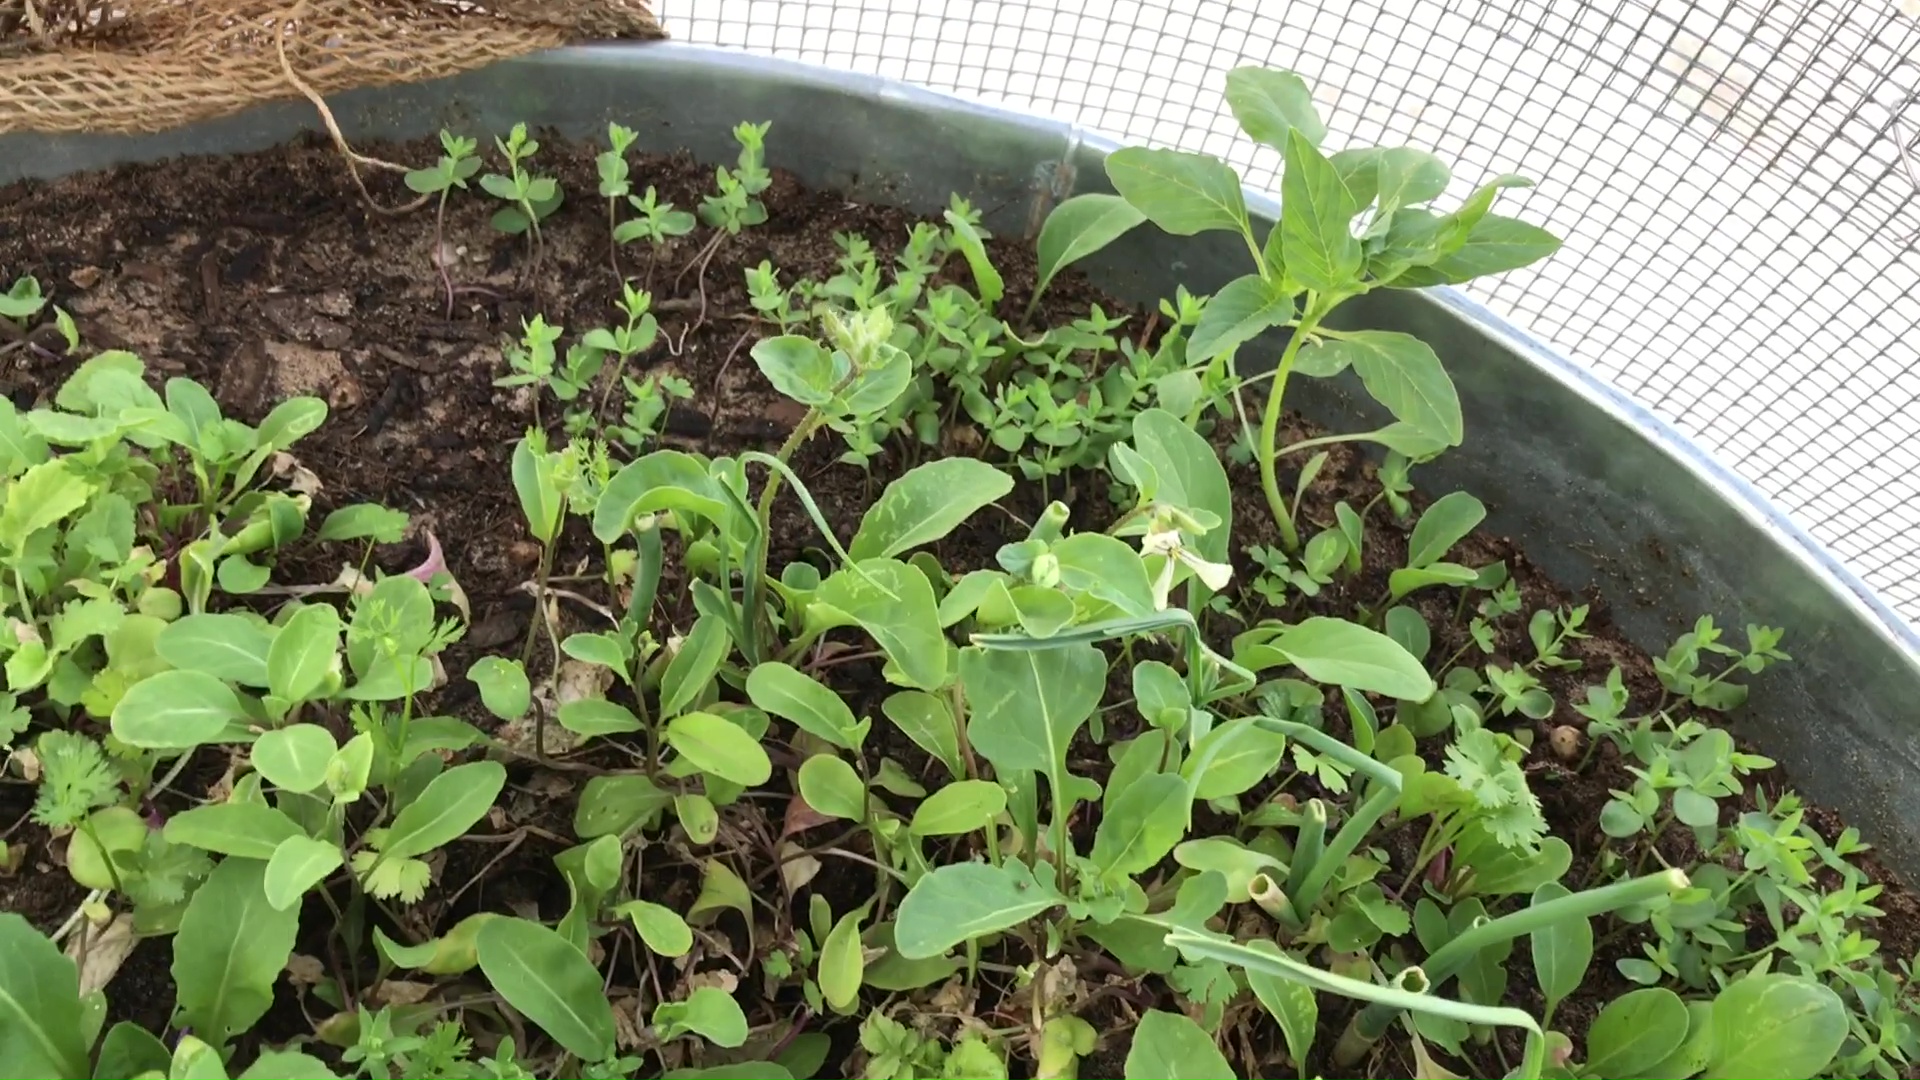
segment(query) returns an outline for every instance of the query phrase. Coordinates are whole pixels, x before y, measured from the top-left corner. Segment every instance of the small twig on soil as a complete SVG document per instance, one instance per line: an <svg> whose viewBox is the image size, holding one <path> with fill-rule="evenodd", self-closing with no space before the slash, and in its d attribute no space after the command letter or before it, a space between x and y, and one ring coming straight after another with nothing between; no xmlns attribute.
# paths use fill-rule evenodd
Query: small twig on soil
<svg viewBox="0 0 1920 1080"><path fill-rule="evenodd" d="M587 597L573 591L549 587L545 590L547 596L568 599L600 615L617 626L620 620L609 608ZM536 582L522 582L518 588L538 598L539 590Z"/></svg>
<svg viewBox="0 0 1920 1080"><path fill-rule="evenodd" d="M287 57L285 47L286 33L275 33L276 50L285 76L289 83L314 105L334 142L346 158L349 173L364 202L377 213L391 217L411 213L425 207L432 200L432 195L424 195L398 208L387 208L378 203L367 189L357 169L356 164L403 173L410 171L404 166L359 154L352 149L323 98L295 73ZM305 15L306 3L302 0L286 17L285 23L294 23Z"/></svg>
<svg viewBox="0 0 1920 1080"><path fill-rule="evenodd" d="M753 331L754 327L750 326L741 333L730 349L715 375L712 384L714 390L718 391L727 370L738 351Z"/></svg>
<svg viewBox="0 0 1920 1080"><path fill-rule="evenodd" d="M57 945L84 917L85 908L99 901L104 895L104 891L96 889L89 892L88 894L56 931L50 936L50 940Z"/></svg>
<svg viewBox="0 0 1920 1080"><path fill-rule="evenodd" d="M511 855L523 843L528 832L527 827L516 829L500 852L486 863L445 901L445 908L450 909L466 891L479 881L494 867Z"/></svg>

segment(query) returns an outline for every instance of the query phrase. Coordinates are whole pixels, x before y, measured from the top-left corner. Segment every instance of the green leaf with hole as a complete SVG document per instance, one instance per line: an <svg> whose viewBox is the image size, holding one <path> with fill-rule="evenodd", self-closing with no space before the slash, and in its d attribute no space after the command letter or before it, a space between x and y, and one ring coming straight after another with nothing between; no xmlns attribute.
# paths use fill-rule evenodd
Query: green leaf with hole
<svg viewBox="0 0 1920 1080"><path fill-rule="evenodd" d="M182 844L229 856L263 861L270 859L281 843L292 837L305 835L302 829L286 814L261 802L248 801L210 804L189 809L169 818L162 832L169 843Z"/></svg>
<svg viewBox="0 0 1920 1080"><path fill-rule="evenodd" d="M1850 1033L1847 1006L1831 988L1804 977L1779 973L1749 975L1728 985L1714 999L1712 1010L1712 1052L1700 1075L1703 1080L1735 1080L1752 1077L1804 1080L1824 1074Z"/></svg>
<svg viewBox="0 0 1920 1080"><path fill-rule="evenodd" d="M288 837L280 843L269 860L264 879L264 890L270 905L279 910L294 908L305 893L339 868L344 862L342 851L338 845L301 835Z"/></svg>
<svg viewBox="0 0 1920 1080"><path fill-rule="evenodd" d="M502 764L491 761L478 761L456 766L434 778L419 795L396 816L381 847L382 856L388 859L417 858L462 836L485 816L506 783L506 771Z"/></svg>
<svg viewBox="0 0 1920 1080"><path fill-rule="evenodd" d="M156 638L155 647L160 657L174 668L201 672L222 680L260 688L268 686L268 656L276 634L255 619L232 613L204 614L188 614L167 625Z"/></svg>
<svg viewBox="0 0 1920 1080"><path fill-rule="evenodd" d="M1243 131L1254 140L1284 151L1290 132L1298 132L1309 144L1317 146L1327 132L1313 102L1311 90L1303 79L1294 73L1255 66L1245 66L1228 71L1225 95L1230 108Z"/></svg>
<svg viewBox="0 0 1920 1080"><path fill-rule="evenodd" d="M152 675L130 687L111 712L111 731L122 743L143 749L164 750L186 750L221 739L233 722L244 719L246 715L234 691L218 678L203 672L175 670Z"/></svg>
<svg viewBox="0 0 1920 1080"><path fill-rule="evenodd" d="M601 836L624 834L672 803L672 794L658 787L647 775L629 774L590 777L580 796L573 822L576 834L587 841Z"/></svg>
<svg viewBox="0 0 1920 1080"><path fill-rule="evenodd" d="M283 790L303 793L315 790L325 782L327 766L339 748L328 729L316 724L302 723L262 733L251 748L250 759L252 766L266 781Z"/></svg>
<svg viewBox="0 0 1920 1080"><path fill-rule="evenodd" d="M1061 269L1103 249L1146 219L1142 213L1120 196L1101 193L1088 193L1072 197L1057 205L1049 214L1037 238L1037 279L1033 294L1037 299Z"/></svg>
<svg viewBox="0 0 1920 1080"><path fill-rule="evenodd" d="M1132 1043L1122 1068L1126 1080L1215 1080L1236 1075L1210 1035L1187 1015L1151 1009L1143 1015L1134 1031Z"/></svg>
<svg viewBox="0 0 1920 1080"><path fill-rule="evenodd" d="M531 706L531 686L524 669L518 661L495 656L484 656L468 668L468 678L478 686L483 706L495 716L504 720L515 720L525 715Z"/></svg>
<svg viewBox="0 0 1920 1080"><path fill-rule="evenodd" d="M1672 1054L1687 1036L1691 1020L1686 1005L1673 991L1658 986L1628 992L1607 1005L1595 1019L1586 1038L1587 1060L1581 1071L1590 1076L1607 1078L1640 1076ZM1748 1076L1773 1075L1769 1073L1752 1073Z"/></svg>
<svg viewBox="0 0 1920 1080"><path fill-rule="evenodd" d="M920 570L896 559L874 558L858 561L829 575L820 585L807 612L812 629L856 624L870 635L911 685L927 690L940 690L947 681L948 646L937 616L938 606L929 581Z"/></svg>
<svg viewBox="0 0 1920 1080"><path fill-rule="evenodd" d="M1269 329L1286 324L1294 314L1294 298L1257 274L1235 278L1208 300L1188 342L1187 357L1190 363L1199 364L1231 351Z"/></svg>
<svg viewBox="0 0 1920 1080"><path fill-rule="evenodd" d="M961 835L988 828L1006 808L1006 791L997 783L981 780L958 780L950 783L936 791L922 802L913 815L909 829L917 836L942 836Z"/></svg>
<svg viewBox="0 0 1920 1080"><path fill-rule="evenodd" d="M497 993L517 1011L535 1023L563 1048L584 1061L595 1062L611 1057L615 1050L615 1020L612 1006L603 992L601 976L584 954L556 931L521 918L498 918L482 927L476 940L478 964Z"/></svg>
<svg viewBox="0 0 1920 1080"><path fill-rule="evenodd" d="M1248 223L1240 179L1231 167L1211 155L1172 150L1127 147L1109 154L1104 165L1109 179L1120 196L1162 230L1175 235L1191 235L1210 230L1243 231Z"/></svg>
<svg viewBox="0 0 1920 1080"><path fill-rule="evenodd" d="M691 929L683 918L668 907L641 900L635 900L621 904L614 909L616 915L628 918L649 950L660 956L675 958L686 955L691 949L693 942Z"/></svg>
<svg viewBox="0 0 1920 1080"><path fill-rule="evenodd" d="M856 721L852 712L840 695L813 678L782 662L773 661L756 665L747 678L746 691L753 704L768 714L788 720L810 735L844 749L858 752L864 740L869 725Z"/></svg>
<svg viewBox="0 0 1920 1080"><path fill-rule="evenodd" d="M1009 494L1014 480L1004 471L975 458L953 457L922 464L888 484L878 499L867 510L848 548L849 557L856 561L878 557L889 558L943 538L978 511Z"/></svg>
<svg viewBox="0 0 1920 1080"><path fill-rule="evenodd" d="M88 1040L84 1028L77 970L73 962L21 915L0 912L0 980L0 1075L11 1077L83 1077L88 1075Z"/></svg>
<svg viewBox="0 0 1920 1080"><path fill-rule="evenodd" d="M808 758L799 768L798 785L800 793L810 807L819 813L829 817L859 822L866 819L866 786L852 766L840 758L830 754L817 754Z"/></svg>
<svg viewBox="0 0 1920 1080"><path fill-rule="evenodd" d="M941 865L915 883L901 903L895 918L895 948L904 959L915 960L940 956L962 942L977 939L1012 928L1066 901L1049 880L1040 881L1024 863L1011 859L998 867L976 862Z"/></svg>
<svg viewBox="0 0 1920 1080"><path fill-rule="evenodd" d="M171 969L183 1024L208 1043L220 1046L251 1028L268 1011L274 1000L273 988L290 958L298 929L298 909L274 909L263 888L267 862L251 858L230 858L220 862L193 895L182 916L175 939Z"/></svg>
<svg viewBox="0 0 1920 1080"><path fill-rule="evenodd" d="M294 703L303 701L320 689L328 673L337 663L342 627L337 610L330 605L315 604L300 608L283 625L270 646L267 662L269 687L274 695L287 702Z"/></svg>
<svg viewBox="0 0 1920 1080"><path fill-rule="evenodd" d="M1315 616L1288 628L1268 644L1313 681L1384 695L1406 701L1423 701L1432 695L1436 687L1422 664L1390 637L1346 620Z"/></svg>
<svg viewBox="0 0 1920 1080"><path fill-rule="evenodd" d="M693 712L675 718L666 725L666 742L690 763L703 772L746 787L762 785L772 776L771 762L764 748L740 726L725 718L711 713Z"/></svg>

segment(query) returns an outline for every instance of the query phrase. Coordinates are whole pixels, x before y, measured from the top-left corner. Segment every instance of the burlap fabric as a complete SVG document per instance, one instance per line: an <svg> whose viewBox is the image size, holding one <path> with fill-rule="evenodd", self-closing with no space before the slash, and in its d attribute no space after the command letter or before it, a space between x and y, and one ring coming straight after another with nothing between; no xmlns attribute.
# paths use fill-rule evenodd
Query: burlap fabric
<svg viewBox="0 0 1920 1080"><path fill-rule="evenodd" d="M365 86L429 80L576 41L664 37L643 0L196 0L0 0L0 131L152 132L232 113L262 101L329 94Z"/></svg>

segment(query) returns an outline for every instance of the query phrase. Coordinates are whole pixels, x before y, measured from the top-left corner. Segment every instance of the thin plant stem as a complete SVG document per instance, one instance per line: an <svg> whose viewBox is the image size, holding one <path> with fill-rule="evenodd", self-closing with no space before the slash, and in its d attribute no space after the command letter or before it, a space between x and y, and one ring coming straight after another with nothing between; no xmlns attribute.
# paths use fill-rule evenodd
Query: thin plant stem
<svg viewBox="0 0 1920 1080"><path fill-rule="evenodd" d="M1298 552L1300 545L1298 529L1287 512L1286 503L1278 485L1276 444L1287 383L1302 344L1317 324L1319 316L1314 306L1314 297L1310 292L1307 312L1297 323L1275 370L1267 402L1263 411L1259 443L1255 451L1260 468L1262 486L1271 512L1280 530L1284 547L1290 552Z"/></svg>

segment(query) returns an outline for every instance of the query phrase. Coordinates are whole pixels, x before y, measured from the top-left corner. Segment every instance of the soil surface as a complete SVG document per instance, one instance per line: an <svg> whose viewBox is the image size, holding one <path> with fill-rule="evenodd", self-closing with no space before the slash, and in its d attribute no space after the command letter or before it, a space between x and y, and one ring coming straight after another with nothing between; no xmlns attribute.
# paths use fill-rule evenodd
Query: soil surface
<svg viewBox="0 0 1920 1080"><path fill-rule="evenodd" d="M228 413L252 423L289 395L318 394L331 404L330 420L293 451L320 484L310 522L347 503L375 501L414 515L413 537L374 556L390 572L420 563L431 532L472 606L472 626L443 659L453 678L432 707L492 729L464 672L478 655L517 651L535 610L529 587L538 560L509 478L510 449L531 424L556 425L554 400L494 385L506 371L501 344L535 313L575 334L615 322L619 282L609 254L605 202L595 197L594 149L544 138L539 165L559 178L569 201L544 224L541 254L487 226L497 203L470 191L449 203L443 235L451 294L436 269L434 214L379 215L359 198L332 147L314 142L238 157L183 160L0 188L0 285L29 273L74 317L88 349L123 348L142 356L155 380L186 374L212 389ZM767 385L746 354L767 329L752 317L742 271L770 259L785 281L834 273L836 231L863 234L886 261L916 219L895 209L854 204L778 173L764 197L771 218L703 254L707 228L647 255L643 244L620 251L621 269L652 289L663 341L637 363L685 377L696 393L667 417L665 443L715 455L778 447L800 415ZM1478 533L1453 558L1470 566L1505 560L1521 587L1526 610L1501 622L1501 652L1527 657L1525 611L1589 603L1588 637L1568 647L1584 669L1545 676L1560 709L1535 729L1531 779L1552 829L1576 851L1569 882L1583 881L1606 841L1595 824L1610 791L1632 782L1608 746L1579 774L1544 750L1551 726L1584 722L1567 704L1618 663L1639 709L1662 696L1648 656L1613 630L1604 596L1575 594L1546 579L1507 538ZM573 794L588 769L632 766L631 750L600 741L562 772L517 765L487 837L451 844L430 895L396 926L417 941L480 909L559 919L569 895L551 857L572 843ZM10 776L0 782L0 827L21 868L0 876L0 907L49 930L61 925L85 894L63 871L65 843L25 819L33 787ZM801 450L796 467L844 540L883 483L917 462L892 449L868 471L833 463L837 450L823 437ZM109 987L112 1017L163 1029L172 997L168 939L141 942ZM991 565L998 545L1022 534L1047 501L1036 485L1022 484L997 512L984 512L937 547L949 571ZM757 870L758 893L779 898L771 852L791 822L782 796L730 815L721 842ZM1371 520L1364 573L1293 613L1342 612L1376 601L1405 554L1406 535ZM1337 500L1363 504L1380 490L1367 459L1341 446L1308 491L1301 516L1314 530L1332 523ZM740 972L738 993L756 1025L787 1016L833 1039L821 1076L845 1076L855 1025L810 1019L795 994L765 999L755 969ZM6 352L0 387L23 410L49 398L74 365L55 340ZM1640 939L1628 932L1603 943L1587 982L1555 1019L1578 1043L1598 1007L1629 987L1611 961L1638 953ZM838 913L871 894L855 862L831 862L828 871L767 915L754 938L805 925L809 891L824 888ZM644 851L647 897L684 911L698 889L695 852L666 840ZM712 183L712 170L678 155L636 162L633 184L689 210ZM273 1042L309 1035L333 1008L283 979L278 1002L255 1036ZM1251 1015L1225 1047L1242 1075L1289 1075L1273 1024ZM273 577L280 585L330 582L359 551L307 541L282 554ZM1114 978L1080 1012L1102 1033L1126 1028L1140 1011L1172 1000ZM1920 950L1920 902L1890 879L1876 935L1892 958ZM1043 311L1061 319L1083 314L1090 300L1132 315L1128 331L1149 339L1153 318L1066 275L1050 291ZM1252 576L1247 546L1273 542L1253 468L1233 468L1243 500L1233 545L1241 576ZM875 662L847 651L831 671L857 712L874 713L887 690ZM818 538L791 496L778 505L773 565L816 556ZM1014 236L989 245L1007 281L1007 312L1023 307L1034 274L1030 244ZM650 1003L671 972L615 956L612 997ZM177 811L204 797L228 770L208 752L172 788L159 809ZM1448 590L1427 590L1434 657L1468 644ZM996 1027L1019 1023L1025 1000L990 975L970 1009ZM1102 480L1082 476L1069 493L1078 526L1099 526L1111 513ZM594 574L598 547L577 528L560 550L559 575ZM671 577L662 589L661 629L685 631L694 614L685 590ZM557 605L565 629L604 628L588 586ZM926 756L882 722L871 747L918 772ZM1127 1040L1108 1037L1080 1074L1119 1076ZM707 958L745 960L746 928L721 922ZM1510 968L1513 1003L1539 1010L1522 948ZM1324 995L1319 1060L1348 1018L1342 1002ZM1399 1048L1374 1057L1370 1076L1412 1076L1415 1063ZM1105 750L1087 738L1074 752L1076 773L1104 778ZM393 175L369 178L375 198L396 207L411 196ZM426 143L369 150L417 166L438 154ZM299 952L321 952L328 915L312 909ZM1488 1047L1453 1068L1475 1076L1506 1071ZM1130 736L1137 718L1121 709L1107 726L1111 738ZM1267 614L1250 591L1238 601L1249 621ZM980 443L960 431L943 451L963 454ZM1773 771L1756 786L1776 795L1788 781ZM817 828L805 839L830 848L833 829ZM1813 818L1830 837L1840 824L1819 810ZM1291 417L1289 440L1312 431Z"/></svg>

